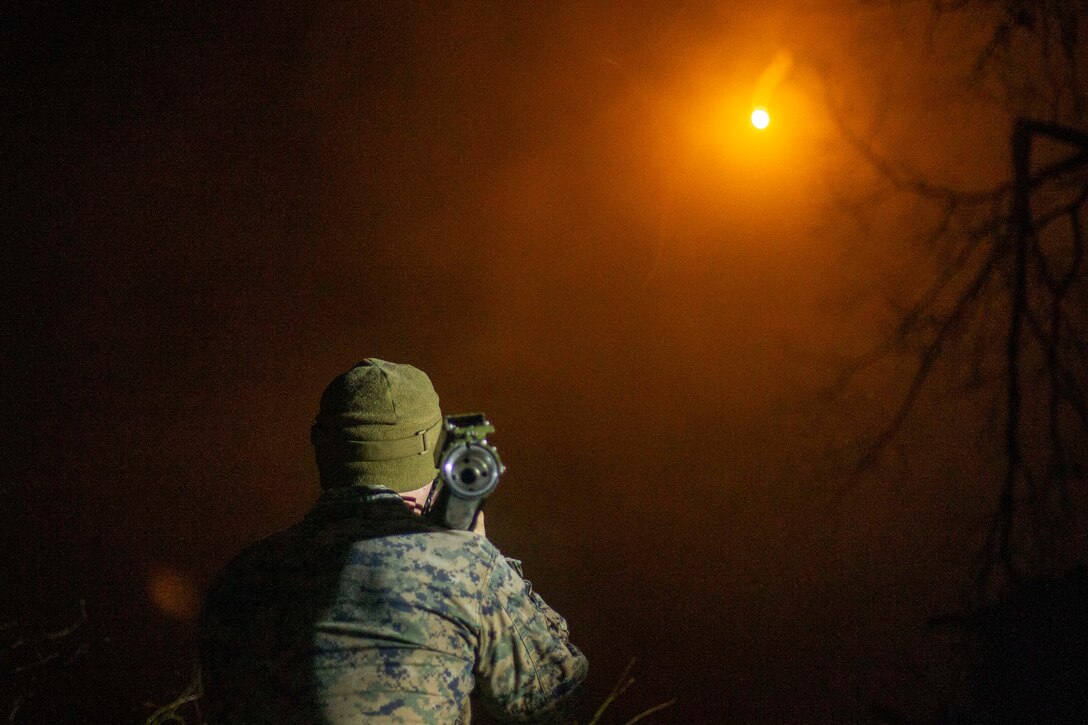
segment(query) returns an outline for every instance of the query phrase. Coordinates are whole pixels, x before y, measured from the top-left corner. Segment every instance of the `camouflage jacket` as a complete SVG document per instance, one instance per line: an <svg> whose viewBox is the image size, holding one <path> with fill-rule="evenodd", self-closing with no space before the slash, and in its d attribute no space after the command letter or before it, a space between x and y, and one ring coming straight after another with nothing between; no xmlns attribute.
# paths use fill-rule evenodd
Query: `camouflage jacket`
<svg viewBox="0 0 1088 725"><path fill-rule="evenodd" d="M468 723L470 693L475 691L485 708L504 721L524 721L552 717L563 711L587 673L587 660L569 641L566 623L529 587L516 560L506 559L484 536L435 527L412 513L395 493L378 487L327 490L302 522L251 546L228 565L208 593L200 627L200 650L208 718L210 723Z"/></svg>

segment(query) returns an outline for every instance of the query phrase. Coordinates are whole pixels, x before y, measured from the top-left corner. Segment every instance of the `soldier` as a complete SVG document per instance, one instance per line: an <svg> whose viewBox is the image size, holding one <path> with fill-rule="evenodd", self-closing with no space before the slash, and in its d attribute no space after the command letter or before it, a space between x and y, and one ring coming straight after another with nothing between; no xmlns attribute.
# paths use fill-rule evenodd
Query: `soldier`
<svg viewBox="0 0 1088 725"><path fill-rule="evenodd" d="M418 513L437 474L435 451L442 420L438 398L427 375L412 366L368 359L335 379L324 392L311 434L324 493L301 522L247 548L224 569L208 593L200 627L200 651L208 720L212 723L468 723L470 692L495 716L506 722L561 718L587 675L587 660L570 641L565 621L529 588L517 560L505 558L485 536L482 513L475 531L452 531L431 524Z"/></svg>

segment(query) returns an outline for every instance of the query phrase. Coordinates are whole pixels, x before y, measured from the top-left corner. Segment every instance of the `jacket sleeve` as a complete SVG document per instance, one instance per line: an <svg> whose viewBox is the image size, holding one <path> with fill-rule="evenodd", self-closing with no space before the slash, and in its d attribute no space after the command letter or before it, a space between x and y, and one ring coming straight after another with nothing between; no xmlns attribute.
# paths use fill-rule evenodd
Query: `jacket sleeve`
<svg viewBox="0 0 1088 725"><path fill-rule="evenodd" d="M561 717L573 702L575 693L586 678L588 667L587 659L570 641L566 622L533 591L520 572L520 562L497 556L481 604L481 626L475 676L482 704L495 715L507 721L521 722L545 720Z"/></svg>

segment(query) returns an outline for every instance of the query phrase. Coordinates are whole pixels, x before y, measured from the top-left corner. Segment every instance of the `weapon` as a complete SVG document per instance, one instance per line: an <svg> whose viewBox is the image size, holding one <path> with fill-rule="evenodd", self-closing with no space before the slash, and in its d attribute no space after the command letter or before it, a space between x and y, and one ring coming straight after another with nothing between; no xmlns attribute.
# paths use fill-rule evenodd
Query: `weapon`
<svg viewBox="0 0 1088 725"><path fill-rule="evenodd" d="M444 416L442 433L443 441L439 448L437 463L439 474L425 505L424 516L434 523L450 529L471 530L475 524L476 518L486 499L497 487L500 476L505 470L497 451L485 438L495 430L483 413Z"/></svg>

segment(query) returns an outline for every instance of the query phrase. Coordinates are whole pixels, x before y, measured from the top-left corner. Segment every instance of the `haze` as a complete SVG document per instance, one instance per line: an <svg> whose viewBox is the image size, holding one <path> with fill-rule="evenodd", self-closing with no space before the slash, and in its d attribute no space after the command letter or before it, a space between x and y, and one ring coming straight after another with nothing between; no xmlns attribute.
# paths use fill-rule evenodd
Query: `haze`
<svg viewBox="0 0 1088 725"><path fill-rule="evenodd" d="M887 683L902 684L926 617L956 605L978 528L990 512L987 490L963 482L986 464L968 452L976 420L974 404L929 400L902 443L904 455L845 490L854 442L887 419L905 371L891 362L832 403L820 396L850 358L876 342L929 264L910 254L910 230L926 221L908 201L873 199L874 173L845 144L827 107L829 99L857 133L881 132L886 151L948 181L978 187L1005 171L1005 116L964 94L953 60L923 43L925 20L906 11L827 3L647 3L294 4L257 14L228 4L214 10L10 10L14 136L3 184L13 220L4 269L3 513L5 615L57 623L84 598L94 638L85 672L60 691L75 714L105 723L146 718L145 701L167 702L188 680L192 626L203 586L240 547L299 518L319 492L307 435L322 387L364 356L411 363L430 373L446 412L486 411L508 470L487 510L488 534L563 615L592 663L590 703L599 702L632 656L636 683L615 707L627 717L673 696L679 701L649 722L852 722ZM773 122L760 133L748 121L758 90Z"/></svg>

